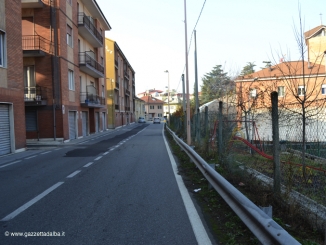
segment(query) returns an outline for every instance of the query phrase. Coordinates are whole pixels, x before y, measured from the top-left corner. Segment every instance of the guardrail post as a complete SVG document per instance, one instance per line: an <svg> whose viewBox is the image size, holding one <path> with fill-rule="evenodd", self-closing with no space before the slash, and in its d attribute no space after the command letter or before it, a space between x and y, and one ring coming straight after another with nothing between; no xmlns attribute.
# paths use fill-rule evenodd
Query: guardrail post
<svg viewBox="0 0 326 245"><path fill-rule="evenodd" d="M219 106L218 123L218 154L219 164L223 165L222 164L222 160L223 142L222 132L223 134L223 110L223 102L221 101L219 101Z"/></svg>
<svg viewBox="0 0 326 245"><path fill-rule="evenodd" d="M272 127L273 147L273 155L274 175L274 193L278 194L281 192L280 177L280 151L279 136L279 132L278 111L278 94L277 92L273 92L271 93L272 111Z"/></svg>

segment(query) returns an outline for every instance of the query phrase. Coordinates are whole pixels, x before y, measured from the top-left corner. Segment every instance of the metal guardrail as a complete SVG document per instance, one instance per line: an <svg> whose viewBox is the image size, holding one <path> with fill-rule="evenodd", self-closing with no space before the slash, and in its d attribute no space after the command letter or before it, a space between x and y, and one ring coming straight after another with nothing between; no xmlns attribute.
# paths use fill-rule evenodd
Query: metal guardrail
<svg viewBox="0 0 326 245"><path fill-rule="evenodd" d="M166 126L167 129L178 144L186 153L196 165L211 185L221 196L232 209L262 244L267 245L296 245L301 243L296 240L285 230L245 196L213 169L189 146L179 138L177 137L175 133Z"/></svg>

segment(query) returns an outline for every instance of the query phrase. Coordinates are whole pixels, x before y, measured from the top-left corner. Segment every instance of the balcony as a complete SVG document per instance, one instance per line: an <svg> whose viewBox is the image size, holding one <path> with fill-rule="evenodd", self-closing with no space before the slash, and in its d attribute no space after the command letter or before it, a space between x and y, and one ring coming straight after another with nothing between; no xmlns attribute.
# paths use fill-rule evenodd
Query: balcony
<svg viewBox="0 0 326 245"><path fill-rule="evenodd" d="M85 92L81 92L83 93L80 93L80 97L81 105L82 107L86 107L91 108L89 107L96 108L101 108L105 107L105 98L99 96L92 93Z"/></svg>
<svg viewBox="0 0 326 245"><path fill-rule="evenodd" d="M118 60L115 60L115 67L118 68Z"/></svg>
<svg viewBox="0 0 326 245"><path fill-rule="evenodd" d="M47 95L48 91L47 88L38 86L34 87L26 87L24 90L24 96L25 106L42 106L47 105Z"/></svg>
<svg viewBox="0 0 326 245"><path fill-rule="evenodd" d="M116 89L118 90L119 88L119 82L116 82L115 85L116 85L115 88Z"/></svg>
<svg viewBox="0 0 326 245"><path fill-rule="evenodd" d="M44 4L42 0L21 0L21 7L24 8L43 8L44 6Z"/></svg>
<svg viewBox="0 0 326 245"><path fill-rule="evenodd" d="M99 32L91 21L91 17L90 16L86 16L85 13L81 12L82 13L78 13L78 31L80 35L84 38L94 47L103 47L103 37L101 33Z"/></svg>
<svg viewBox="0 0 326 245"><path fill-rule="evenodd" d="M54 43L38 35L24 35L22 38L23 57L42 57L46 55L46 53L49 54L53 55L54 53Z"/></svg>
<svg viewBox="0 0 326 245"><path fill-rule="evenodd" d="M124 75L129 81L129 73L126 71L124 71Z"/></svg>
<svg viewBox="0 0 326 245"><path fill-rule="evenodd" d="M130 111L130 107L127 107L126 105L125 110L126 111Z"/></svg>
<svg viewBox="0 0 326 245"><path fill-rule="evenodd" d="M130 89L129 91L126 87L125 91L125 95L130 96Z"/></svg>
<svg viewBox="0 0 326 245"><path fill-rule="evenodd" d="M104 76L104 67L95 60L95 59L91 57L94 56L94 53L90 51L86 52L83 52L79 53L79 66L80 70L86 73L95 78L103 78Z"/></svg>

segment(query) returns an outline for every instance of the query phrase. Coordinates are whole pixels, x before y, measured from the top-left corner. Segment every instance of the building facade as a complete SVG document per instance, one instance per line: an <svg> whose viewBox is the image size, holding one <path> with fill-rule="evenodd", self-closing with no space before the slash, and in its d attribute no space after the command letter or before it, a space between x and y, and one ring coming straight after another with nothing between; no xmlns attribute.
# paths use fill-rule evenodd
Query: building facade
<svg viewBox="0 0 326 245"><path fill-rule="evenodd" d="M71 140L107 129L107 123L105 67L104 37L105 31L112 29L95 0L30 0L26 0L21 3L23 66L23 77L26 123L26 139L54 139Z"/></svg>
<svg viewBox="0 0 326 245"><path fill-rule="evenodd" d="M135 97L135 117L137 121L139 117L141 117L145 118L145 101L144 101L141 99L137 97Z"/></svg>
<svg viewBox="0 0 326 245"><path fill-rule="evenodd" d="M116 42L108 38L105 38L106 66L106 79L108 99L107 102L107 108L109 115L109 119L108 124L109 128L113 128L121 126L126 125L136 120L135 113L135 72L129 63L126 57Z"/></svg>
<svg viewBox="0 0 326 245"><path fill-rule="evenodd" d="M144 94L146 95L140 98L140 99L144 101L145 101L145 120L149 120L149 121L153 120L154 117L158 117L162 119L161 120L163 119L163 106L164 102L160 100L155 98L149 94Z"/></svg>
<svg viewBox="0 0 326 245"><path fill-rule="evenodd" d="M26 142L25 123L24 100L23 69L22 46L21 38L22 30L20 18L21 14L21 0L0 0L0 156L3 155L16 152L25 149Z"/></svg>

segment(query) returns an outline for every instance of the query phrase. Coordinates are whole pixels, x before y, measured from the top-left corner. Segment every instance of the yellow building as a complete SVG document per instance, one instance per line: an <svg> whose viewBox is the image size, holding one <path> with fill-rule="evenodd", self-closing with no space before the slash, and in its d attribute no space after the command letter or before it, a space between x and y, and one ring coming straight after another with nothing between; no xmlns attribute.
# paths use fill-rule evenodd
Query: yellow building
<svg viewBox="0 0 326 245"><path fill-rule="evenodd" d="M121 126L126 125L136 120L135 113L135 72L129 63L122 51L118 45L115 41L105 37L106 57L106 76L107 98L108 124L108 128L115 128Z"/></svg>

